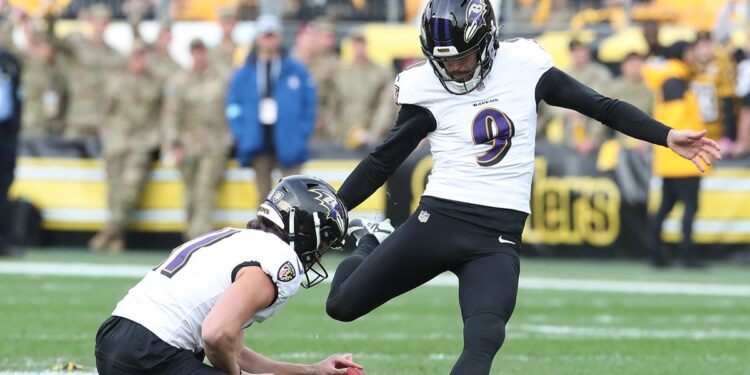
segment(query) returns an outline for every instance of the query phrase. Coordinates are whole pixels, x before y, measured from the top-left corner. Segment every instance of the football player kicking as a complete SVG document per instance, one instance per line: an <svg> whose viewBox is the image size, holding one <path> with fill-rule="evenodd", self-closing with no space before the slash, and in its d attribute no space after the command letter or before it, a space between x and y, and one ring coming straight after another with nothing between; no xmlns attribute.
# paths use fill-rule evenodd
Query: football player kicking
<svg viewBox="0 0 750 375"><path fill-rule="evenodd" d="M235 374L258 373L289 374L345 374L350 367L361 368L349 354L332 356L316 364L303 365L278 362L262 356L243 345L243 329L255 322L260 323L275 314L301 286L308 288L328 277L319 260L330 246L340 246L347 228L347 211L332 188L320 179L303 176L292 176L283 179L258 209L258 218L249 222L246 229L224 228L188 242L176 248L169 257L145 276L117 305L111 317L102 324L96 336L96 366L100 375L151 374ZM203 364L204 351L213 367Z"/></svg>
<svg viewBox="0 0 750 375"><path fill-rule="evenodd" d="M384 183L425 136L429 140L434 166L418 208L404 223L381 243L374 236L363 235L355 252L340 264L335 274L327 302L327 312L334 320L351 321L364 315L391 299L426 282L442 272L451 271L459 277L459 302L463 320L463 350L450 374L488 375L494 357L504 341L506 325L515 307L519 275L519 255L522 231L528 215L533 171L537 108L539 101L575 110L627 135L665 147L690 160L702 171L712 157L719 160L718 145L700 132L673 129L653 119L629 104L602 96L554 67L550 56L532 40L516 39L499 42L493 9L488 0L432 0L427 5L422 17L420 42L427 60L403 71L396 79L396 101L401 107L395 126L384 142L357 166L338 192L347 208L354 209ZM380 227L351 225L353 231L377 233Z"/></svg>

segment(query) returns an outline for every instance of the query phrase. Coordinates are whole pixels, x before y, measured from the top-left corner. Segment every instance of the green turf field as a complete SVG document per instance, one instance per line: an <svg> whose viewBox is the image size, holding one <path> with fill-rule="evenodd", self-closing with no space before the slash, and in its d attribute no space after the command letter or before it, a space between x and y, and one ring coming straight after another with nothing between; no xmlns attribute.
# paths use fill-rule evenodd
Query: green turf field
<svg viewBox="0 0 750 375"><path fill-rule="evenodd" d="M750 374L750 267L716 266L704 271L671 270L660 272L639 264L618 262L548 261L524 259L522 263L522 279L547 281L553 286L573 279L581 285L608 288L608 282L640 282L623 291L554 290L549 286L522 287L514 316L507 330L507 339L493 366L493 374ZM456 288L452 286L426 286L400 297L366 317L348 324L333 321L326 316L323 308L328 284L299 292L276 317L247 330L247 344L260 352L278 359L300 362L316 361L334 352L353 352L356 359L365 365L368 374L447 374L461 349L461 327ZM0 368L0 373L46 371L57 362L70 361L82 364L93 372L93 341L96 330L122 296L138 280L133 278L21 275L0 272ZM167 254L139 253L115 256L61 250L57 251L33 251L20 260L0 260L0 266L13 262L77 263L154 266ZM735 288L740 294L723 293L719 296L706 292L679 292L686 283L693 287ZM669 286L666 291L640 293L638 288L650 289L650 285Z"/></svg>

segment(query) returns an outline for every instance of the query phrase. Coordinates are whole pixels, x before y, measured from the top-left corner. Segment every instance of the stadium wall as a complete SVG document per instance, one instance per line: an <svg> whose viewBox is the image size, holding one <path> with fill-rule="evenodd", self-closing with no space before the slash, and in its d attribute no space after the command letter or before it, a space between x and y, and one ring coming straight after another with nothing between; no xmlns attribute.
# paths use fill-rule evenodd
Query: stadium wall
<svg viewBox="0 0 750 375"><path fill-rule="evenodd" d="M542 255L570 255L593 256L644 255L647 250L645 235L648 225L646 204L633 203L623 198L622 183L613 171L600 171L595 155L587 158L557 145L538 143L536 169L532 195L532 211L524 234L525 252ZM41 210L45 245L83 245L89 236L104 226L107 215L103 165L100 159L23 157L19 161L10 196L28 200ZM702 180L701 205L695 225L695 241L718 255L739 248L750 248L750 160L737 160L721 163L716 170ZM183 188L179 172L156 161L153 167L138 210L134 214L131 229L138 247L164 247L179 242L178 234L184 229ZM414 209L423 190L432 165L428 149L424 147L415 151L383 188L354 210L351 215L380 219L385 213L396 223L402 222ZM215 226L242 226L253 217L257 200L252 169L241 169L231 161L225 173L225 181L220 188L217 207L213 215ZM321 177L337 188L358 163L357 159L317 159L304 164L303 172ZM672 243L679 241L681 207L677 207L664 225L663 238ZM648 209L653 211L658 203L660 183L658 179L651 182ZM148 241L139 241L138 233L146 237Z"/></svg>

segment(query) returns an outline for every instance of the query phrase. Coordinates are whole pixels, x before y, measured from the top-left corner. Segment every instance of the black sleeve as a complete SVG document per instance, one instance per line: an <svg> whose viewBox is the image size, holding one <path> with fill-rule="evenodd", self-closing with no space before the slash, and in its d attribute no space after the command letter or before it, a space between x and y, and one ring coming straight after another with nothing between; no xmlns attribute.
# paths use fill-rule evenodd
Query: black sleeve
<svg viewBox="0 0 750 375"><path fill-rule="evenodd" d="M436 122L430 111L422 107L405 104L400 109L395 125L383 143L376 148L370 155L362 161L348 177L338 191L339 195L348 209L354 209L383 185L386 181L400 165L411 153L425 136L436 128Z"/></svg>
<svg viewBox="0 0 750 375"><path fill-rule="evenodd" d="M672 78L665 81L662 87L662 97L665 102L669 101L680 100L684 98L686 93L688 89L688 85L685 80L674 78Z"/></svg>
<svg viewBox="0 0 750 375"><path fill-rule="evenodd" d="M630 104L604 96L577 81L557 68L553 67L544 73L537 84L535 94L537 103L543 99L549 105L563 107L577 111L602 123L620 132L635 138L666 147L667 136L671 128L657 121Z"/></svg>

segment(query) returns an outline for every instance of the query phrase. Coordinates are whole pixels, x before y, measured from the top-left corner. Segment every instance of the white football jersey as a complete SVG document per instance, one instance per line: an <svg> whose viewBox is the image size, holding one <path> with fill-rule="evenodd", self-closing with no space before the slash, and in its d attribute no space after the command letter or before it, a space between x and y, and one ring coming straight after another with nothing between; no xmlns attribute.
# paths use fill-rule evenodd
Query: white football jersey
<svg viewBox="0 0 750 375"><path fill-rule="evenodd" d="M553 66L550 55L533 40L516 39L501 42L491 70L477 89L465 95L455 95L446 91L435 74L431 65L425 61L400 73L396 79L396 103L411 104L427 108L435 118L438 127L428 135L434 165L424 195L480 205L517 210L530 214L530 198L534 159L537 113L535 90L540 77Z"/></svg>
<svg viewBox="0 0 750 375"><path fill-rule="evenodd" d="M277 298L272 305L258 312L244 326L263 321L276 313L299 288L303 270L295 251L275 235L258 230L229 228L224 228L188 242L175 249L168 258L148 274L119 302L112 315L123 317L138 323L148 329L162 340L173 346L197 352L203 349L202 334L202 323L215 304L235 279L236 274L243 266L258 265L271 278L277 289Z"/></svg>

